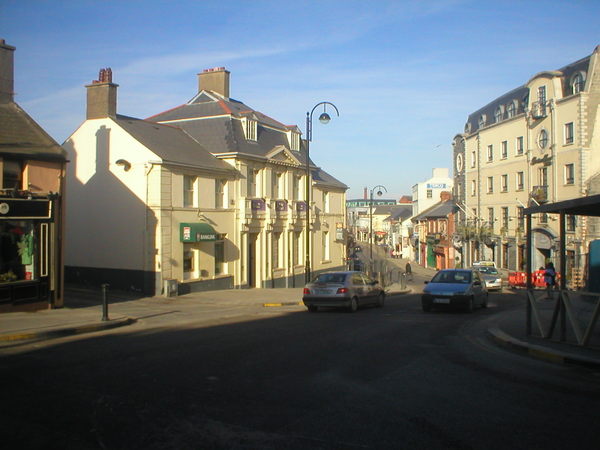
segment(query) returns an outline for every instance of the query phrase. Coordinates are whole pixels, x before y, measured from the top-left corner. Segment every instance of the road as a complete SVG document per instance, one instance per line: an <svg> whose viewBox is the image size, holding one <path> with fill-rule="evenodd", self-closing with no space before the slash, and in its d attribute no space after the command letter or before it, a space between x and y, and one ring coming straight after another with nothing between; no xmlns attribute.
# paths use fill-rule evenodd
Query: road
<svg viewBox="0 0 600 450"><path fill-rule="evenodd" d="M270 308L249 307L238 316L199 325L190 320L179 326L148 327L141 323L118 330L22 347L18 352L0 354L2 386L2 434L5 448L120 449L586 449L598 448L597 423L600 388L599 374L527 358L496 347L484 335L495 314L514 307L521 299L511 294L492 294L489 308L470 314L455 312L422 313L418 294L389 298L384 308L363 309L354 314L337 311L308 312L301 306Z"/></svg>

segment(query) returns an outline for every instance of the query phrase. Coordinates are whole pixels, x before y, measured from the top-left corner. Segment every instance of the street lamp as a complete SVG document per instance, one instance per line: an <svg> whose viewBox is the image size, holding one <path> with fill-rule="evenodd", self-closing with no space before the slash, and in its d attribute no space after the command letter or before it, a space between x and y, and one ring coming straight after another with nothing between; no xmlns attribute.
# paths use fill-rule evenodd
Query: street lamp
<svg viewBox="0 0 600 450"><path fill-rule="evenodd" d="M377 190L377 196L381 196L383 194L382 189L387 193L387 189L381 185L377 185L370 190L370 231L369 235L370 251L370 260L372 265L373 259L373 194L376 188Z"/></svg>
<svg viewBox="0 0 600 450"><path fill-rule="evenodd" d="M305 194L306 206L306 235L305 237L306 245L305 278L306 283L309 283L311 279L310 242L311 244L310 233L310 212L311 208L310 204L311 190L311 183L310 164L309 149L312 138L312 119L314 111L320 106L323 105L323 111L319 116L319 121L323 124L327 124L331 119L330 115L326 112L327 105L331 106L339 118L339 112L337 108L333 103L327 102L318 102L310 112L307 112L306 121L306 190Z"/></svg>

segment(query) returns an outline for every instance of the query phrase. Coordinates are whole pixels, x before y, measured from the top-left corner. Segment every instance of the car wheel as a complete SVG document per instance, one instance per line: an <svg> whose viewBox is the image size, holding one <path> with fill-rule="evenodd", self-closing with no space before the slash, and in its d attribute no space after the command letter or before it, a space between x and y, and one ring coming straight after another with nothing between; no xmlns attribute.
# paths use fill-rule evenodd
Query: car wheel
<svg viewBox="0 0 600 450"><path fill-rule="evenodd" d="M358 300L356 297L352 297L349 307L349 311L353 313L357 311L358 309Z"/></svg>
<svg viewBox="0 0 600 450"><path fill-rule="evenodd" d="M488 306L488 301L489 295L490 294L486 293L483 299L482 305L482 308L487 308Z"/></svg>
<svg viewBox="0 0 600 450"><path fill-rule="evenodd" d="M309 312L314 313L312 312L316 312L318 311L318 307L314 305L308 305L307 307Z"/></svg>
<svg viewBox="0 0 600 450"><path fill-rule="evenodd" d="M465 310L466 312L471 313L474 311L474 296L471 296L468 301L467 306L466 304Z"/></svg>
<svg viewBox="0 0 600 450"><path fill-rule="evenodd" d="M377 300L377 307L383 307L385 302L385 295L384 293L380 293Z"/></svg>

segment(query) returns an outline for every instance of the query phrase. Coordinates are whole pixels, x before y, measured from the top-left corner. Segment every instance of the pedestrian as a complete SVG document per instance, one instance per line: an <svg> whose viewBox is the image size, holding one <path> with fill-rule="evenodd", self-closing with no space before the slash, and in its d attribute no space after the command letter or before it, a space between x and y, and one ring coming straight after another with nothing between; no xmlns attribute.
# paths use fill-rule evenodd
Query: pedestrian
<svg viewBox="0 0 600 450"><path fill-rule="evenodd" d="M555 284L556 272L554 266L552 262L548 262L544 271L544 281L546 285L547 300L553 300L552 291L556 283Z"/></svg>
<svg viewBox="0 0 600 450"><path fill-rule="evenodd" d="M407 279L408 280L412 281L412 269L410 263L411 262L407 262L405 267L405 271Z"/></svg>

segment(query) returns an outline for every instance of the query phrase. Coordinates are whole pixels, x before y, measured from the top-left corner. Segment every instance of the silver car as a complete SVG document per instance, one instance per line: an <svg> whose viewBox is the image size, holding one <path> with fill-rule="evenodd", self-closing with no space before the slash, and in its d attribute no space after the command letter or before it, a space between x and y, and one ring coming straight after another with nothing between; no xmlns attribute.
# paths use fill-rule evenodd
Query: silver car
<svg viewBox="0 0 600 450"><path fill-rule="evenodd" d="M318 275L313 281L305 286L303 293L303 301L309 312L313 312L317 311L319 307L326 307L345 308L354 313L359 307L367 304L371 304L380 307L384 307L385 297L385 293L383 289L376 280L372 279L362 272L356 271L340 271L338 272L329 272Z"/></svg>
<svg viewBox="0 0 600 450"><path fill-rule="evenodd" d="M486 308L488 303L488 294L485 283L479 271L470 269L446 269L440 271L435 274L431 281L427 282L421 297L423 311L427 312L436 307L448 307L464 309L471 313L476 305Z"/></svg>
<svg viewBox="0 0 600 450"><path fill-rule="evenodd" d="M487 287L488 291L496 290L500 291L502 288L502 280L501 275L495 267L487 266L475 266L471 269L479 271L483 278Z"/></svg>

